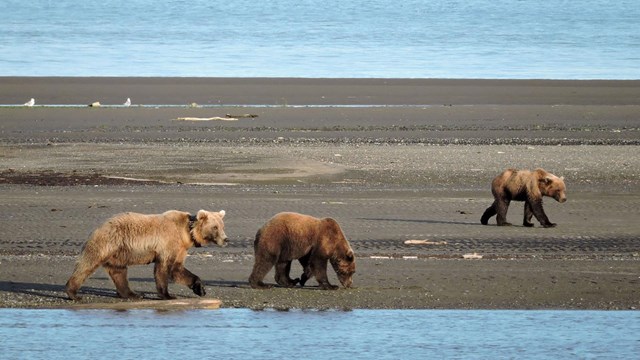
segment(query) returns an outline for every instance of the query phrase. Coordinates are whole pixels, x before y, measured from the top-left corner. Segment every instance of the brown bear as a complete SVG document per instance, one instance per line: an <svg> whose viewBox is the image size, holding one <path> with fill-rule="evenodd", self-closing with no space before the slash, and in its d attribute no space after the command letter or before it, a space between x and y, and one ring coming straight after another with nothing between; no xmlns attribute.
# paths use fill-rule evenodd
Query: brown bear
<svg viewBox="0 0 640 360"><path fill-rule="evenodd" d="M506 215L511 200L525 202L524 209L524 216L523 225L526 227L532 227L531 219L534 215L544 228L555 227L556 223L551 223L543 210L542 201L543 196L551 197L563 204L566 200L566 190L563 177L558 177L540 168L533 171L525 170L507 169L492 180L492 192L495 200L491 207L487 208L481 218L481 224L486 225L491 217L497 214L497 225L500 226L512 225L506 221Z"/></svg>
<svg viewBox="0 0 640 360"><path fill-rule="evenodd" d="M114 216L95 230L85 244L74 271L66 285L66 292L71 300L80 300L76 294L82 284L99 266L103 266L115 285L118 295L123 298L139 298L141 297L130 289L127 276L127 266L155 263L154 274L157 291L161 299L173 299L168 290L168 283L170 279L187 286L197 295L205 296L205 289L199 277L185 269L183 265L189 248L214 243L222 247L227 246L227 237L224 231L223 219L226 211L214 212L200 210L195 217L186 212L171 210L161 214L148 215L128 212Z"/></svg>
<svg viewBox="0 0 640 360"><path fill-rule="evenodd" d="M337 289L338 287L330 284L327 275L327 262L331 263L341 284L346 288L352 287L352 277L355 272L355 254L337 222L331 218L320 219L307 215L289 212L284 212L276 215L265 223L257 232L254 243L255 259L253 270L249 278L251 288L269 288L263 282L264 278L275 264L275 280L279 285L288 287L295 286L299 280L292 280L288 277L292 260L298 259L304 268L301 282L302 286L310 277L315 277L321 289Z"/></svg>

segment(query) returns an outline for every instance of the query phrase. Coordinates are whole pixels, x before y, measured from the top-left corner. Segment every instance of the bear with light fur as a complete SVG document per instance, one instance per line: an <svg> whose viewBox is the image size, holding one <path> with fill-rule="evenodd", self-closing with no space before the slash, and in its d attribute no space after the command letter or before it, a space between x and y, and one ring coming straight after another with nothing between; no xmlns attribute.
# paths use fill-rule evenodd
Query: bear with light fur
<svg viewBox="0 0 640 360"><path fill-rule="evenodd" d="M142 297L130 289L127 274L127 266L132 265L140 265L154 263L154 276L157 292L161 299L170 299L175 298L167 292L169 279L187 286L197 295L204 296L206 292L201 280L183 266L188 249L194 246L198 247L213 243L223 247L227 245L227 237L225 233L223 219L225 211L213 212L201 210L194 216L186 212L172 210L159 214L142 214L129 212L116 215L95 230L85 244L77 262L73 273L66 284L66 291L70 299L79 300L77 292L85 280L100 266L104 267L113 282L120 298L138 298Z"/></svg>

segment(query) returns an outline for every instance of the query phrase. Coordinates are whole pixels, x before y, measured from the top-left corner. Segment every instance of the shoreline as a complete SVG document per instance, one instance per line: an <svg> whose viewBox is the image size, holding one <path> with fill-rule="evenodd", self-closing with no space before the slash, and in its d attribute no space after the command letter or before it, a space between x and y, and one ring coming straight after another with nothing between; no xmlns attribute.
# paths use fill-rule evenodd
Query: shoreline
<svg viewBox="0 0 640 360"><path fill-rule="evenodd" d="M276 286L266 290L256 290L249 287L246 279L254 258L246 254L221 254L213 253L189 255L185 263L186 267L201 277L207 291L207 296L198 297L183 285L169 284L170 292L180 300L221 300L220 308L233 308L291 310L416 309L507 310L638 310L640 306L636 291L630 291L620 283L624 280L634 283L634 272L640 260L566 260L516 259L506 260L420 259L387 259L372 257L357 258L359 269L354 278L354 287L350 289L320 290L313 281L303 288L284 288ZM49 273L38 263L45 261L54 266L72 269L76 256L0 256L0 264L12 262L9 273L32 272L27 276L17 274L11 284L0 286L0 308L57 309L92 308L98 309L136 303L118 298L114 287L106 273L100 269L87 280L78 293L84 298L77 302L68 300L64 291L64 284L69 274L62 272ZM129 276L132 289L144 295L142 301L157 301L160 307L152 275L153 265L129 267ZM329 281L338 284L335 274L329 271ZM296 262L292 268L292 274L297 274L301 269ZM275 284L271 273L265 279L266 284ZM48 278L49 283L40 283L32 278ZM427 276L426 282L418 279Z"/></svg>
<svg viewBox="0 0 640 360"><path fill-rule="evenodd" d="M97 101L104 105L121 105L129 96L134 104L157 104L244 105L364 105L575 105L640 105L640 80L511 80L489 79L390 79L356 78L350 79L270 78L116 77L6 77L0 77L0 105L20 105L32 98L36 98L36 104L90 104Z"/></svg>

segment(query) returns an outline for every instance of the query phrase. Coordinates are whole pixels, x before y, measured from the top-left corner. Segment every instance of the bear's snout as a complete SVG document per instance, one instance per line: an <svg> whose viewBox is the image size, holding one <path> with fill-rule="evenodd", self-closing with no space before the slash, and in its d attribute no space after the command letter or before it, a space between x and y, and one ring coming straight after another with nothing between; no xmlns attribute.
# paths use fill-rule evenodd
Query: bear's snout
<svg viewBox="0 0 640 360"><path fill-rule="evenodd" d="M221 247L226 247L228 244L228 239L225 235L225 237L219 238L217 242L216 243Z"/></svg>
<svg viewBox="0 0 640 360"><path fill-rule="evenodd" d="M352 286L353 281L351 276L347 277L349 278L341 278L339 279L342 285L346 288L351 288Z"/></svg>

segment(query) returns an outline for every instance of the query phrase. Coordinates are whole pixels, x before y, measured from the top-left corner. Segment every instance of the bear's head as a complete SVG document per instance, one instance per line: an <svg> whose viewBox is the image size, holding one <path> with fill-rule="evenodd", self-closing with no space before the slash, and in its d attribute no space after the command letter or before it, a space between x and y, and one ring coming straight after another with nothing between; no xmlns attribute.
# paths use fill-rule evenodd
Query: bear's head
<svg viewBox="0 0 640 360"><path fill-rule="evenodd" d="M223 247L227 246L227 237L224 230L224 223L222 219L226 215L224 210L217 212L211 212L203 210L199 210L197 214L196 224L191 231L192 236L197 245L205 245L211 243L215 243L219 246Z"/></svg>
<svg viewBox="0 0 640 360"><path fill-rule="evenodd" d="M542 195L554 198L557 202L563 203L567 200L566 193L566 189L563 177L558 177L552 174L548 173L539 181L539 187Z"/></svg>
<svg viewBox="0 0 640 360"><path fill-rule="evenodd" d="M334 246L333 254L330 258L330 262L339 280L344 287L348 288L352 286L352 277L356 270L355 267L355 257L354 252L337 222L331 218L325 218L324 220L326 233L332 238Z"/></svg>
<svg viewBox="0 0 640 360"><path fill-rule="evenodd" d="M352 285L352 278L355 271L355 256L352 250L349 248L347 252L342 254L337 254L329 260L335 271L340 282L345 288L350 288Z"/></svg>

